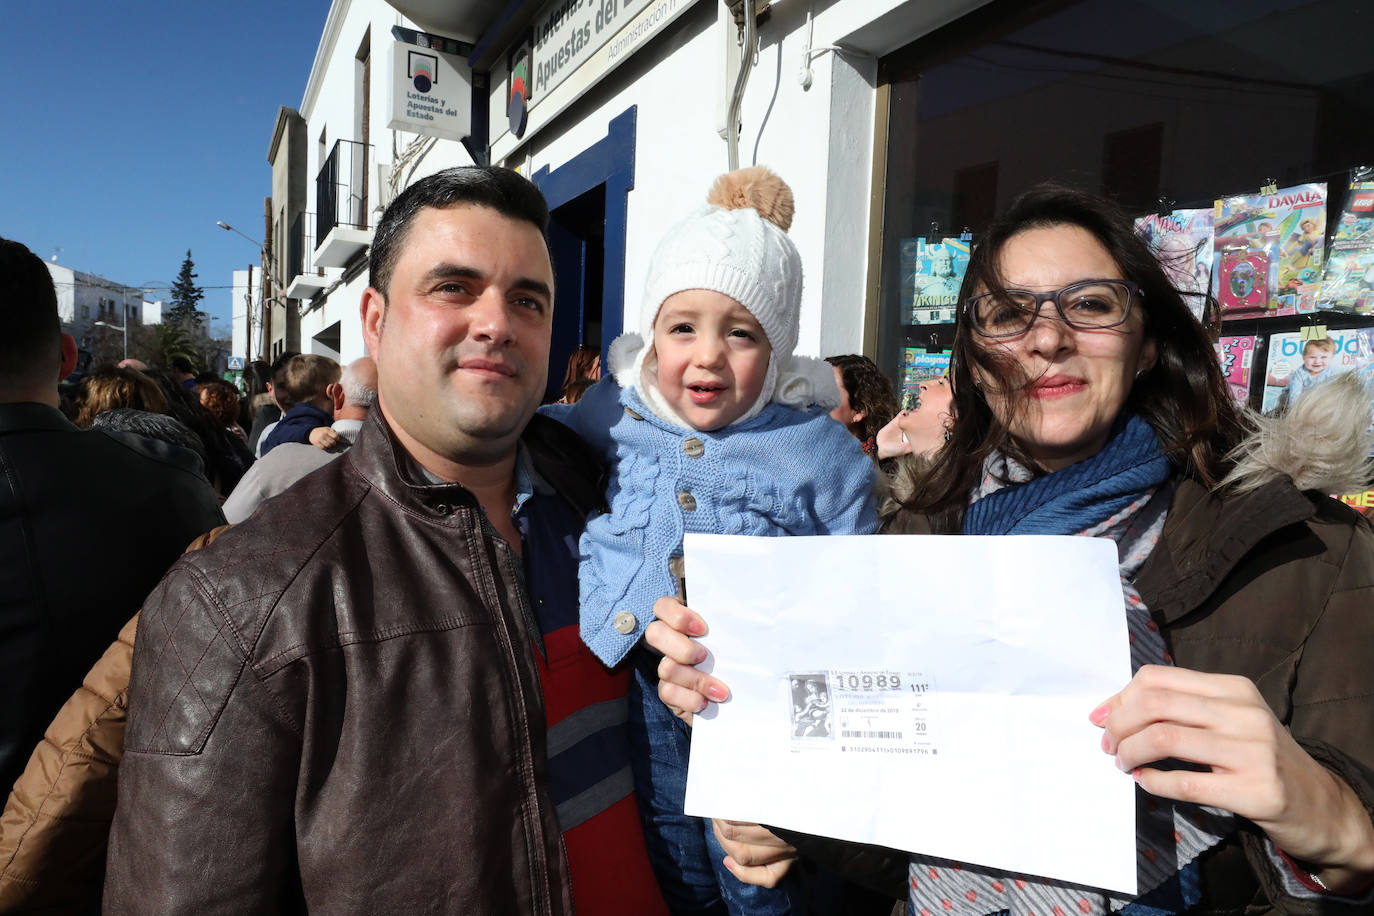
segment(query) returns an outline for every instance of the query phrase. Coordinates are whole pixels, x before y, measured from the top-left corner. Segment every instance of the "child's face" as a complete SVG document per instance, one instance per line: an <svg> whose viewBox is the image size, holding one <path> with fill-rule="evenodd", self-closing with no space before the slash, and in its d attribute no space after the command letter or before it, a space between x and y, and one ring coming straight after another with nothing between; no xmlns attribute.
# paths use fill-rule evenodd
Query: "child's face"
<svg viewBox="0 0 1374 916"><path fill-rule="evenodd" d="M654 342L658 363L657 383L662 397L695 429L709 431L726 427L748 411L760 395L765 379L771 348L763 329L749 311L727 295L707 290L686 290L666 298L654 324Z"/></svg>
<svg viewBox="0 0 1374 916"><path fill-rule="evenodd" d="M1320 373L1328 367L1331 356L1331 351L1324 348L1310 347L1303 352L1303 365L1309 373L1314 375Z"/></svg>

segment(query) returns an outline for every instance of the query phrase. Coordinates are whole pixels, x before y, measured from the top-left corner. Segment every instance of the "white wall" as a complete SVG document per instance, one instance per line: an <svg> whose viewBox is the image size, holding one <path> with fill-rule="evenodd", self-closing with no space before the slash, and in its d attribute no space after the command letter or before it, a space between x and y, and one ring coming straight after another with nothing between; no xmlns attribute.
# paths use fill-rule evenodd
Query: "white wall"
<svg viewBox="0 0 1374 916"><path fill-rule="evenodd" d="M356 53L370 27L371 57L369 104L369 159L390 168L398 151L404 151L419 135L386 128L390 73L388 67L393 25L417 26L382 0L335 0L331 7L299 112L306 122L305 140L307 152L307 211L317 213L315 178L336 140L357 140L358 80ZM341 331L340 360L345 363L367 354L358 317L362 291L367 287L366 270L361 275L331 291L322 303L301 317L301 350L312 353L313 337L338 321ZM422 146L423 154L408 163L401 187L448 167L473 164L461 142L435 139ZM369 166L369 225L375 228L384 198L379 189L376 170ZM334 280L342 278L343 270L328 268L325 275ZM322 151L318 140L323 130L326 141Z"/></svg>
<svg viewBox="0 0 1374 916"><path fill-rule="evenodd" d="M937 4L909 0L788 0L776 6L759 33L759 48L741 108L740 165L765 164L793 187L797 213L790 234L801 252L805 275L798 353L813 355L861 352L868 264L877 60L866 53L814 55L810 88L803 88L800 79L805 50L838 43L888 17L903 17L926 29L947 21L953 10L973 9L981 0L943 0ZM636 181L629 196L624 328L640 327L640 300L649 259L664 230L702 202L713 178L728 169L727 146L718 133L735 73L727 70L728 44L734 37L733 21L720 2L703 0L551 122L542 126L505 162L530 174L543 167L557 168L606 135L606 123L632 105L637 106ZM505 74L492 73L492 137L505 132ZM917 33L885 36L893 48L919 37Z"/></svg>

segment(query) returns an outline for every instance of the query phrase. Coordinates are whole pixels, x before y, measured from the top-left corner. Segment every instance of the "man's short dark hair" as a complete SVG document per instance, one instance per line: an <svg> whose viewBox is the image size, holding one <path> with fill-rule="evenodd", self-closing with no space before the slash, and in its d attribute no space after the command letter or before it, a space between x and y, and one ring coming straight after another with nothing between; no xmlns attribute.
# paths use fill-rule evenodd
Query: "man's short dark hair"
<svg viewBox="0 0 1374 916"><path fill-rule="evenodd" d="M369 284L386 297L399 250L416 215L424 208L444 208L461 204L473 204L490 208L511 219L527 221L544 233L549 219L548 207L541 192L528 180L512 170L495 166L467 166L447 169L420 180L400 193L386 209L376 229L369 255Z"/></svg>
<svg viewBox="0 0 1374 916"><path fill-rule="evenodd" d="M189 359L183 356L177 356L172 359L171 366L173 370L187 374L195 375L195 370Z"/></svg>
<svg viewBox="0 0 1374 916"><path fill-rule="evenodd" d="M28 384L45 375L56 386L57 369L61 362L61 327L54 284L46 265L23 244L0 238L0 317L4 330L0 337L0 382Z"/></svg>

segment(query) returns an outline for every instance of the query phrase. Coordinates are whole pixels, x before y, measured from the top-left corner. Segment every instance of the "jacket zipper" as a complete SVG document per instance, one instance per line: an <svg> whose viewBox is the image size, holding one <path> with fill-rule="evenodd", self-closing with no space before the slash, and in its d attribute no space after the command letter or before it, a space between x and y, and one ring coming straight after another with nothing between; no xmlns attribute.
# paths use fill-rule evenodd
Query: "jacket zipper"
<svg viewBox="0 0 1374 916"><path fill-rule="evenodd" d="M539 810L538 789L534 781L533 753L527 706L525 702L525 686L517 663L512 634L498 595L498 633L513 680L517 717L516 727L522 740L519 744L520 764L525 777L526 804L522 817L526 824L528 834L538 843L531 851L531 864L535 871L534 884L538 902L542 903L539 912L552 915L554 909L545 854L547 843ZM523 600L518 589L508 588L513 579L509 574L513 567L509 561L511 548L499 537L490 537L479 525L478 536L488 551L488 559L498 591L513 592L517 601Z"/></svg>

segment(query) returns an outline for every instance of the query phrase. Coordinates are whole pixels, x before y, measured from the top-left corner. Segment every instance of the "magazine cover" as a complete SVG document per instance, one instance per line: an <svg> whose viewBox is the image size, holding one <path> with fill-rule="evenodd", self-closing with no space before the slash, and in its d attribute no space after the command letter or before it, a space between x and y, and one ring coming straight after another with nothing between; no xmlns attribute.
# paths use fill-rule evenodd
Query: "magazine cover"
<svg viewBox="0 0 1374 916"><path fill-rule="evenodd" d="M1135 221L1135 233L1149 244L1200 321L1205 319L1206 297L1210 289L1214 252L1214 212L1212 208L1176 210L1167 215L1151 214Z"/></svg>
<svg viewBox="0 0 1374 916"><path fill-rule="evenodd" d="M903 322L910 324L953 323L958 304L958 294L968 263L971 243L955 238L945 238L938 242L929 242L923 238L908 238L900 242L902 305Z"/></svg>
<svg viewBox="0 0 1374 916"><path fill-rule="evenodd" d="M1277 333L1270 336L1264 393L1261 408L1264 413L1290 406L1306 391L1344 372L1357 372L1367 383L1374 384L1374 328L1328 330L1326 338L1303 341L1300 332Z"/></svg>
<svg viewBox="0 0 1374 916"><path fill-rule="evenodd" d="M950 361L950 353L946 351L931 353L924 348L909 347L902 350L901 387L899 398L904 409L908 409L915 400L918 393L917 387L920 382L946 374Z"/></svg>
<svg viewBox="0 0 1374 916"><path fill-rule="evenodd" d="M1335 226L1327 255L1318 302L1319 307L1374 315L1374 181L1351 182L1347 201Z"/></svg>
<svg viewBox="0 0 1374 916"><path fill-rule="evenodd" d="M1324 249L1326 184L1312 183L1281 189L1272 194L1234 197L1214 202L1214 255L1217 268L1217 293L1224 317L1269 317L1311 312L1317 308Z"/></svg>
<svg viewBox="0 0 1374 916"><path fill-rule="evenodd" d="M1223 372L1235 400L1242 404L1248 402L1250 380L1256 341L1255 335L1221 337L1215 345Z"/></svg>

